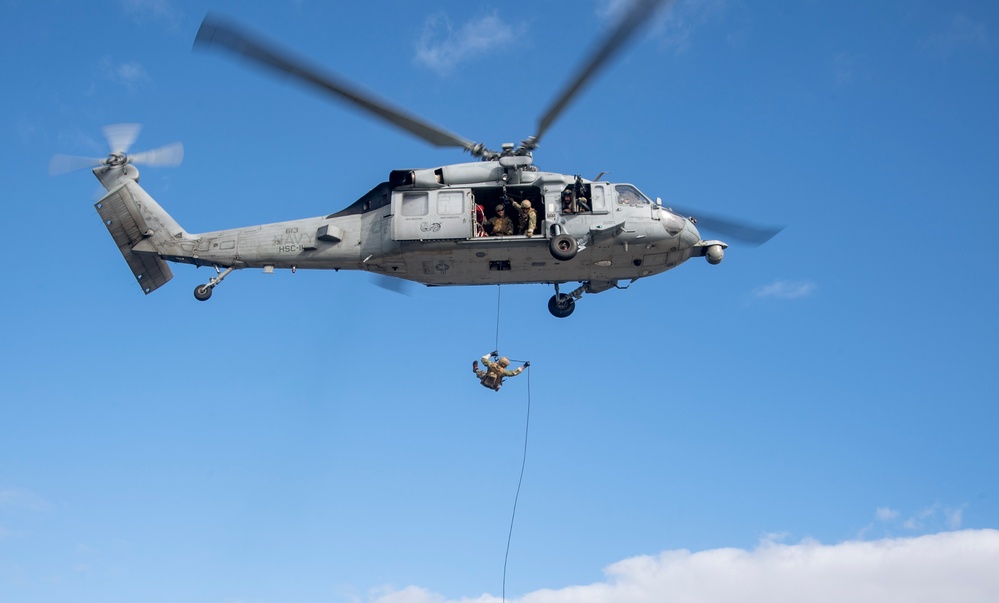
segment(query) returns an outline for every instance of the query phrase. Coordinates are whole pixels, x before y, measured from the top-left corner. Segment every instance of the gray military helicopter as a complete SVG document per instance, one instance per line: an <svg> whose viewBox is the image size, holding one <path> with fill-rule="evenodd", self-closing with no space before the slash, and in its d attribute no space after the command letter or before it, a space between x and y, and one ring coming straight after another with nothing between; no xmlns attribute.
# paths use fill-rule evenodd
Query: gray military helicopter
<svg viewBox="0 0 999 603"><path fill-rule="evenodd" d="M194 47L220 49L329 93L436 146L462 148L478 160L434 168L392 170L387 179L341 211L317 217L203 233L188 233L139 186L136 163L170 164L177 161L177 149L127 155L134 133L111 136L112 152L92 170L108 192L95 206L144 292L150 293L173 278L167 262L213 267L217 275L193 290L196 298L204 302L235 269L260 268L266 273L281 269L362 270L432 286L543 283L555 286L547 308L555 317L568 317L584 293L597 293L675 268L692 257L704 257L711 265L722 262L726 242L701 239L695 220L652 200L633 185L538 170L533 161L533 150L564 108L651 15L662 0L638 0L606 37L540 119L537 132L517 145L506 143L496 152L397 108L213 15L204 18ZM758 245L778 231L716 220L717 229ZM518 209L525 215L524 225L515 231L489 227L502 212L517 222ZM580 283L568 293L559 290L566 283ZM534 229L530 225L527 206L535 211Z"/></svg>

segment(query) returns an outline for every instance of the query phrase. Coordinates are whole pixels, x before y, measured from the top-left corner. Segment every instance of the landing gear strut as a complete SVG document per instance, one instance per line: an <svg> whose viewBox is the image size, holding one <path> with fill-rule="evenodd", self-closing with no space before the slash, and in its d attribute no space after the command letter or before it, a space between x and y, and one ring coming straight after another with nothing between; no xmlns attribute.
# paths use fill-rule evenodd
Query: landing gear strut
<svg viewBox="0 0 999 603"><path fill-rule="evenodd" d="M210 278L209 282L205 284L199 285L194 289L194 297L200 301L206 301L211 297L213 289L222 282L223 279L232 272L236 268L231 266L225 269L225 271L220 271L219 266L214 266L218 276Z"/></svg>

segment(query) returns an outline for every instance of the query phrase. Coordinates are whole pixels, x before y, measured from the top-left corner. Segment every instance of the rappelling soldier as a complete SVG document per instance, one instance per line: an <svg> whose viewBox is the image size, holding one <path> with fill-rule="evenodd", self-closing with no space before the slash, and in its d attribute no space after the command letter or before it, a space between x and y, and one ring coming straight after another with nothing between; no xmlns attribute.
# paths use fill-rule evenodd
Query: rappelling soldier
<svg viewBox="0 0 999 603"><path fill-rule="evenodd" d="M494 351L489 355L485 355L480 359L486 369L479 369L479 361L473 361L473 371L478 378L483 386L498 392L502 384L504 377L512 377L518 375L526 368L530 366L530 362L525 362L523 366L513 370L508 369L510 362L508 358L504 357L498 357L498 352Z"/></svg>

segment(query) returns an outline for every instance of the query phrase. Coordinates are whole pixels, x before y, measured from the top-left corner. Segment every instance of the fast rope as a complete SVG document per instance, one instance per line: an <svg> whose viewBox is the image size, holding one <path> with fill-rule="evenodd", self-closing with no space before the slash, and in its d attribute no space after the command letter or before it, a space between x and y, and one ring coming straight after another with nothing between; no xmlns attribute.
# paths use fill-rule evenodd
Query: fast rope
<svg viewBox="0 0 999 603"><path fill-rule="evenodd" d="M508 560L518 501L526 465L531 407L530 366L527 369L527 409L524 435L524 439L522 463L515 496L506 546L503 568L502 593L502 601L505 603L506 579Z"/></svg>
<svg viewBox="0 0 999 603"><path fill-rule="evenodd" d="M498 350L499 348L498 344L500 328L500 312L501 290L501 285L497 285L497 313L496 326L495 343L494 350Z"/></svg>
<svg viewBox="0 0 999 603"><path fill-rule="evenodd" d="M505 603L507 569L510 549L518 502L523 480L526 464L530 421L531 397L530 366L526 368L527 378L527 404L522 461L518 482L514 499L504 557L502 581L502 601ZM494 351L499 349L500 320L501 312L501 285L497 285L497 311L495 341ZM514 359L515 362L524 362Z"/></svg>

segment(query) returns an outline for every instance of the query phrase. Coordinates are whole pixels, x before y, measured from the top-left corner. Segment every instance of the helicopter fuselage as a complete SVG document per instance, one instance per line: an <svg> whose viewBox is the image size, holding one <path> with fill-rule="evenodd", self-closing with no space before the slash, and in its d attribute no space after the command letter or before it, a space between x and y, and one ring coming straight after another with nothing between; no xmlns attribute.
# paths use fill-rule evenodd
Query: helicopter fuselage
<svg viewBox="0 0 999 603"><path fill-rule="evenodd" d="M93 170L110 192L96 206L146 293L169 280L169 274L154 283L148 264L138 270L134 264L153 254L160 260L226 269L259 268L267 272L280 269L362 270L430 285L466 285L581 282L592 293L674 268L692 257L706 256L711 263L719 263L726 245L719 241L703 241L692 221L651 200L632 185L586 180L580 177L534 170L530 163L513 158L452 165L434 169L392 171L389 178L343 210L325 216L201 233L186 233L138 184L138 171L132 166L103 166ZM502 234L489 226L500 210L509 215L516 234ZM527 233L527 212L527 201L534 212L535 230Z"/></svg>

